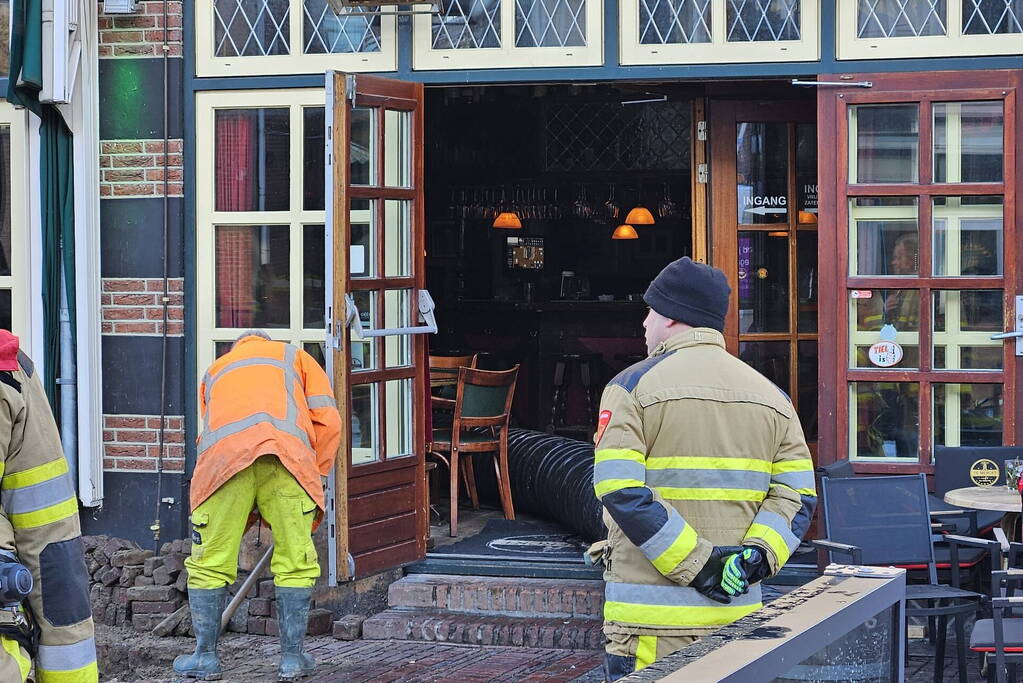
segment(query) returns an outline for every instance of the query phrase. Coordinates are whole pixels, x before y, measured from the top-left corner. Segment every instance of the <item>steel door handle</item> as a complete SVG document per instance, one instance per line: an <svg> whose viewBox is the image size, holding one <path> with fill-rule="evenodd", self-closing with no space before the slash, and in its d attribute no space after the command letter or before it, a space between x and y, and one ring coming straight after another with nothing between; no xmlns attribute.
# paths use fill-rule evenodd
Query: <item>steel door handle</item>
<svg viewBox="0 0 1023 683"><path fill-rule="evenodd" d="M1016 331L1010 331L996 334L991 336L990 339L995 340L1015 338L1023 337L1023 330L1018 330Z"/></svg>
<svg viewBox="0 0 1023 683"><path fill-rule="evenodd" d="M366 329L361 326L361 317L351 294L346 294L346 309L347 323L353 339L358 340L374 337L396 336L420 334L437 334L438 328L434 311L436 306L428 291L424 289L418 291L418 310L420 320L426 324L417 326L379 329Z"/></svg>

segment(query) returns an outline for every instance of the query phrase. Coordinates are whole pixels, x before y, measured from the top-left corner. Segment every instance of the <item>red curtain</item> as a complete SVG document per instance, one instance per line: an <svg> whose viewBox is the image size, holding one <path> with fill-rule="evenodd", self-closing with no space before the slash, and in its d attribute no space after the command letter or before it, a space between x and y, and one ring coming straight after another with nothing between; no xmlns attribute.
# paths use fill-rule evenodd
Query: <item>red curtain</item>
<svg viewBox="0 0 1023 683"><path fill-rule="evenodd" d="M215 127L215 211L243 211L255 209L254 158L255 110L217 111ZM223 226L215 228L217 326L231 328L253 327L254 323L255 252L256 246L255 228L247 226L232 227Z"/></svg>

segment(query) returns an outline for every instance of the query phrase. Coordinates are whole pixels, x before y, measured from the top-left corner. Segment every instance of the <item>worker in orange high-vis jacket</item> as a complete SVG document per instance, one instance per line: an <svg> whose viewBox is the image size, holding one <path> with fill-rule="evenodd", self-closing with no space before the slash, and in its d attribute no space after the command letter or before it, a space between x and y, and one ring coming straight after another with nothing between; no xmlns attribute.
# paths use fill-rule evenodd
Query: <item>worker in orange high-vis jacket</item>
<svg viewBox="0 0 1023 683"><path fill-rule="evenodd" d="M191 557L187 559L189 601L197 644L195 653L175 658L174 670L188 677L211 680L221 677L221 666L216 649L228 585L235 581L241 540L254 507L271 528L275 546L270 565L276 588L276 603L281 644L279 680L294 680L312 672L315 662L302 650L312 589L320 569L311 534L325 507L322 479L330 472L339 443L341 422L327 375L310 355L294 345L270 340L263 331L248 331L236 341L232 349L210 366L200 386L199 397L203 426L198 441L198 454L190 491L192 534Z"/></svg>
<svg viewBox="0 0 1023 683"><path fill-rule="evenodd" d="M0 537L0 663L0 682L11 683L27 681L34 662L36 683L95 683L98 679L94 632L89 595L89 580L80 533L77 498L51 408L34 364L19 347L19 339L6 330L0 330Z"/></svg>

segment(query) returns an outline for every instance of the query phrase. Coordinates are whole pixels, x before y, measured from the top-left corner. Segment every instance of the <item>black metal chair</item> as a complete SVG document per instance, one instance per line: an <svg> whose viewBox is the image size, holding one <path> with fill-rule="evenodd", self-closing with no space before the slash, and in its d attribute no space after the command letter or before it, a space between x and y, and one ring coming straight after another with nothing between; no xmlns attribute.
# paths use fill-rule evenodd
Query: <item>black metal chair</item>
<svg viewBox="0 0 1023 683"><path fill-rule="evenodd" d="M934 549L935 537L928 505L926 477L922 475L840 478L821 477L821 488L824 524L827 538L812 543L821 550L850 557L854 564L911 566L926 566L928 583L907 585L907 601L918 601L926 606L907 608L907 617L919 616L937 620L936 657L934 681L942 681L948 617L953 617L956 635L959 681L967 682L966 661L965 617L979 610L985 598L984 594L959 588L959 572L950 572L951 586L939 584ZM940 537L949 543L951 566L959 566L959 547L982 548L992 555L992 566L1001 566L1002 546L996 541L948 534Z"/></svg>
<svg viewBox="0 0 1023 683"><path fill-rule="evenodd" d="M1023 661L1023 617L1015 616L1014 609L1023 607L1023 597L1013 597L1016 584L1023 584L1023 568L993 571L991 577L991 602L993 617L977 621L971 634L970 643L970 650L989 657L987 673L988 680L1005 683L1008 667L1008 680L1016 681L1017 662ZM1013 544L1013 556L1019 552L1019 544ZM995 656L994 666L991 665L990 656L993 652Z"/></svg>
<svg viewBox="0 0 1023 683"><path fill-rule="evenodd" d="M948 512L953 511L962 511L966 513L956 524L956 533L972 536L982 535L1000 524L1005 513L996 511L973 510L948 504L943 500L944 494L953 489L975 486L970 475L972 464L981 459L987 459L997 464L1000 469L1000 479L995 485L1004 485L1004 462L1009 459L1023 459L1023 447L1017 446L985 447L972 446L966 447L956 447L936 446L934 455L935 469L933 481L934 493L931 497L931 510ZM970 512L974 515L974 530L969 530ZM951 520L951 515L946 514L944 518Z"/></svg>

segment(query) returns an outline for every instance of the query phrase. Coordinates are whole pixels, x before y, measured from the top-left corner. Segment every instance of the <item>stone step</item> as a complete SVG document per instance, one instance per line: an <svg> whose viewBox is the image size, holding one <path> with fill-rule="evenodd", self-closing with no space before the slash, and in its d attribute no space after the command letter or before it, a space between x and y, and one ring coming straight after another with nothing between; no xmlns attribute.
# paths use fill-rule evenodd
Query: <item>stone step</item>
<svg viewBox="0 0 1023 683"><path fill-rule="evenodd" d="M510 617L492 614L460 614L441 610L392 608L366 619L363 623L363 640L421 641L479 645L527 647L549 649L600 650L603 646L602 620L593 618Z"/></svg>
<svg viewBox="0 0 1023 683"><path fill-rule="evenodd" d="M413 574L389 585L388 601L389 607L441 610L465 614L488 614L513 617L601 618L603 603L603 581L485 577L427 574Z"/></svg>

